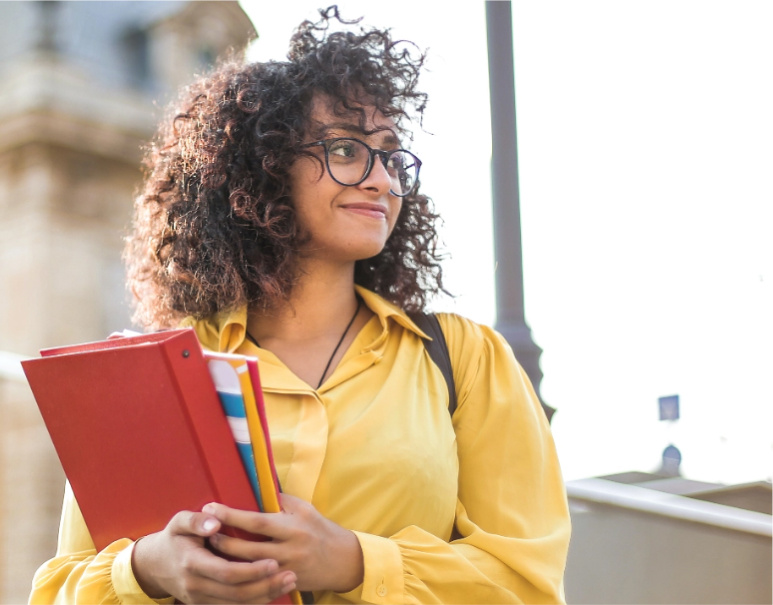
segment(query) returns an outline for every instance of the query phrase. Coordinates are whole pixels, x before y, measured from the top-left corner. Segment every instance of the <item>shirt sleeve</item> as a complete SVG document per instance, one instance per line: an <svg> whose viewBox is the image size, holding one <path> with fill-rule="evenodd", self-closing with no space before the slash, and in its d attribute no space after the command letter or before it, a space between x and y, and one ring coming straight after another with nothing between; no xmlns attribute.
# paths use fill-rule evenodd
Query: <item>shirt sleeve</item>
<svg viewBox="0 0 773 605"><path fill-rule="evenodd" d="M459 482L454 534L448 543L412 525L387 538L357 533L364 555L365 573L363 584L343 598L370 603L564 603L563 577L570 533L570 522L564 485L549 425L534 390L505 340L494 331L454 315L439 316L449 345L458 395L458 407L453 418L459 462Z"/></svg>
<svg viewBox="0 0 773 605"><path fill-rule="evenodd" d="M30 605L41 604L110 603L133 604L172 603L174 599L155 601L144 593L135 579L131 565L131 559L134 542L128 539L116 540L98 554L72 491L67 483L59 531L59 540L56 556L42 565L35 574L29 601Z"/></svg>

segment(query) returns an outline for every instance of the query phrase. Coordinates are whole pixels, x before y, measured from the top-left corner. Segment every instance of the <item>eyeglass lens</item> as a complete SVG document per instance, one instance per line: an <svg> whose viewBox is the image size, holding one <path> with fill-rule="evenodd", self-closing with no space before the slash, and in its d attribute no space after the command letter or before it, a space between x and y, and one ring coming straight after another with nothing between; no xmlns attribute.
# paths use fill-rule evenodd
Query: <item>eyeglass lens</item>
<svg viewBox="0 0 773 605"><path fill-rule="evenodd" d="M356 139L343 138L335 140L328 144L327 151L327 161L331 176L342 184L347 185L355 185L362 181L368 172L371 159L371 154L368 147L362 142ZM391 182L391 191L398 195L404 195L410 192L416 181L419 163L416 157L408 151L402 150L394 150L388 153L385 167Z"/></svg>

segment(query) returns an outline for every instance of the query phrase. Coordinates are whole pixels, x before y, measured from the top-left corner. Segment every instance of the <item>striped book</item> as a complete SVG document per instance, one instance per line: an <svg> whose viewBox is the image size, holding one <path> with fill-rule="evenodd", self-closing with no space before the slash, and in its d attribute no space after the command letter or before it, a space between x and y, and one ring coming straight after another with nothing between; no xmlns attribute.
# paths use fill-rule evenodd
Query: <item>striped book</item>
<svg viewBox="0 0 773 605"><path fill-rule="evenodd" d="M256 358L231 354L210 352L206 351L204 355L211 375L258 503L261 512L277 512L281 510L278 498L280 489L275 470L258 371Z"/></svg>

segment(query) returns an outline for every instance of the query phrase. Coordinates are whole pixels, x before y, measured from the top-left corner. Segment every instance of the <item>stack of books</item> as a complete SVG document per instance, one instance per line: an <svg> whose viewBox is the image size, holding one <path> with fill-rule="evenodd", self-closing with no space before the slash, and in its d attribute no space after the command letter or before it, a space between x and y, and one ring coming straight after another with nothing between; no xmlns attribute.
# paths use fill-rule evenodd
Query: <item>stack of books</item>
<svg viewBox="0 0 773 605"><path fill-rule="evenodd" d="M203 351L192 328L129 336L117 335L102 341L42 350L41 357L21 362L27 379L97 550L120 538L134 539L163 529L175 513L184 510L198 511L208 502L219 502L234 508L271 513L280 513L279 493L256 358ZM225 526L222 532L249 540L262 538ZM295 593L278 602L300 603L299 595Z"/></svg>

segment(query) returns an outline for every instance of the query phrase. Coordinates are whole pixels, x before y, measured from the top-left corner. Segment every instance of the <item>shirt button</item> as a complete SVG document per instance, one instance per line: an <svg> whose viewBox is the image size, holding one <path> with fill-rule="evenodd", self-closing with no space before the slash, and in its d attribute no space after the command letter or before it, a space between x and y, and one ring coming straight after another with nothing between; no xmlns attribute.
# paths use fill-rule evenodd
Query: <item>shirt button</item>
<svg viewBox="0 0 773 605"><path fill-rule="evenodd" d="M378 586L376 592L379 597L383 597L387 595L387 590L386 586L382 584Z"/></svg>

